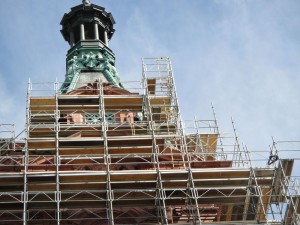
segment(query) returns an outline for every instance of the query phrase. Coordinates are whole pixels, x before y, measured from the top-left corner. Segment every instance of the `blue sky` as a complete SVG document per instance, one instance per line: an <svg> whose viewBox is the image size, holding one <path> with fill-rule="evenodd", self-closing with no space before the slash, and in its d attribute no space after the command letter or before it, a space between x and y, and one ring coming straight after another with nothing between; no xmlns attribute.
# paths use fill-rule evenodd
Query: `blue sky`
<svg viewBox="0 0 300 225"><path fill-rule="evenodd" d="M230 118L233 117L240 141L246 144L249 149L268 150L272 135L277 140L300 140L300 123L299 119L300 105L300 2L296 0L193 0L186 1L179 0L92 0L92 3L99 4L112 13L116 21L116 31L109 45L116 54L116 65L122 80L141 80L141 57L168 56L172 60L179 101L184 119L212 119L211 103L214 104L221 132L232 132ZM0 123L16 123L18 131L24 127L27 83L30 76L32 82L63 81L65 72L65 57L68 46L60 34L60 21L64 13L69 11L71 7L80 4L82 0L0 0L0 97L2 105L0 109Z"/></svg>

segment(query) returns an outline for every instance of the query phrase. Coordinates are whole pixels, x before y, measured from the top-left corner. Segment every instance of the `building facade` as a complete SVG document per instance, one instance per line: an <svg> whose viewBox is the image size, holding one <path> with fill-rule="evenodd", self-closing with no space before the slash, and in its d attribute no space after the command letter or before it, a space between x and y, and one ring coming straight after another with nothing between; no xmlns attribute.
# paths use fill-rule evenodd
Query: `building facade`
<svg viewBox="0 0 300 225"><path fill-rule="evenodd" d="M264 166L256 167L251 160L248 150L241 147L236 137L231 138L232 143L226 145L228 138L219 132L216 119L208 120L195 120L191 127L182 122L170 59L163 57L142 59L143 72L141 82L122 82L115 67L115 56L108 44L114 33L114 17L102 7L85 0L81 4L72 8L70 12L64 15L61 22L63 38L71 45L66 58L67 69L64 83L28 83L26 135L24 142L18 141L9 125L0 125L2 129L12 134L10 138L2 138L0 144L1 155L0 166L0 224L47 225L61 224L88 225L113 225L134 224L138 225L173 224L197 225L202 224L299 224L299 216L300 210L299 197L291 190L293 159L280 159L277 154L271 155Z"/></svg>

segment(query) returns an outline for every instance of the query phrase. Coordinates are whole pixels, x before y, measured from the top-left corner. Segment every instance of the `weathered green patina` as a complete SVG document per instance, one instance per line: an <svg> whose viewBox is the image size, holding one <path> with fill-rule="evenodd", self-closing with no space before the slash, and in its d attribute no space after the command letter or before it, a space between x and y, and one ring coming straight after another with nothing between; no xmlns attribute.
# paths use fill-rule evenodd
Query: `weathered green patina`
<svg viewBox="0 0 300 225"><path fill-rule="evenodd" d="M120 81L119 75L114 65L115 60L113 56L109 51L104 48L103 49L95 48L86 49L82 48L79 48L72 54L67 58L67 70L64 82L59 91L59 93L66 93L75 89L80 75L82 71L98 72L104 75L105 79L110 83L117 87L124 88Z"/></svg>

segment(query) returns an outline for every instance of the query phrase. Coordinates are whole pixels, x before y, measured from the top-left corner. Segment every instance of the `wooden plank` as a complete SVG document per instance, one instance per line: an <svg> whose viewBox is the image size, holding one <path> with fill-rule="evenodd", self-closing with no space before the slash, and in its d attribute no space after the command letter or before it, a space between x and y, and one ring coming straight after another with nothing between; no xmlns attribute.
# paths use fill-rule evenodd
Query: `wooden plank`
<svg viewBox="0 0 300 225"><path fill-rule="evenodd" d="M174 169L173 171L175 172L169 172L172 171L172 170L167 170L161 171L161 173L162 181L179 180L183 181L187 181L188 179L188 172L184 170L180 170L176 169L176 170Z"/></svg>
<svg viewBox="0 0 300 225"><path fill-rule="evenodd" d="M17 210L18 211L23 208L23 203L18 202L16 203L10 203L4 204L0 204L0 209L1 213L3 211L9 212L10 210L14 210L10 212L13 217L11 218L15 219L18 218L14 216L14 212L15 214ZM21 223L16 222L16 219L14 223L5 222L5 219L2 219L2 217L0 223L6 225L10 225L19 224ZM10 217L9 221L13 221ZM22 218L21 215L20 218Z"/></svg>
<svg viewBox="0 0 300 225"><path fill-rule="evenodd" d="M218 134L209 134L208 143L209 148L209 152L214 152L212 153L216 152L218 138Z"/></svg>
<svg viewBox="0 0 300 225"><path fill-rule="evenodd" d="M171 103L170 97L152 97L154 98L150 98L150 104L153 105L170 105Z"/></svg>
<svg viewBox="0 0 300 225"><path fill-rule="evenodd" d="M29 132L29 137L32 138L43 138L47 137L51 138L55 137L55 133L54 131L52 132L46 132L38 131L32 132L33 131Z"/></svg>
<svg viewBox="0 0 300 225"><path fill-rule="evenodd" d="M249 182L249 178L245 178L243 179L218 179L212 180L214 179L208 180L195 180L194 183L196 187L200 187L215 188L213 187L217 188L221 186L225 188L226 187L232 187L236 186L243 187L247 187Z"/></svg>
<svg viewBox="0 0 300 225"><path fill-rule="evenodd" d="M161 107L152 107L152 119L155 121L160 121L161 109Z"/></svg>
<svg viewBox="0 0 300 225"><path fill-rule="evenodd" d="M138 200L145 199L143 200L150 199L154 199L156 197L156 193L155 189L152 189L137 191L139 189L135 189L135 192L129 192L125 190L126 191L115 191L114 194L114 199L127 200L125 199Z"/></svg>
<svg viewBox="0 0 300 225"><path fill-rule="evenodd" d="M50 141L46 141L40 140L38 141L28 141L28 148L31 149L35 149L33 148L38 149L53 148L55 148L55 142L54 140Z"/></svg>
<svg viewBox="0 0 300 225"><path fill-rule="evenodd" d="M157 186L157 182L155 181L151 181L153 182L135 182L134 185L134 189L155 189ZM117 190L124 189L131 190L133 186L133 184L129 182L125 183L125 182L120 183L116 182L115 183L111 183L111 187L113 190Z"/></svg>
<svg viewBox="0 0 300 225"><path fill-rule="evenodd" d="M61 100L68 99L99 99L99 95L72 95L74 94L70 95L64 94L62 95L58 95L57 98Z"/></svg>
<svg viewBox="0 0 300 225"><path fill-rule="evenodd" d="M30 108L28 108L32 111L52 111L56 109L55 105L30 105Z"/></svg>
<svg viewBox="0 0 300 225"><path fill-rule="evenodd" d="M273 168L254 168L255 176L258 178L265 178L270 177L268 178L273 178L275 174L273 173L275 173L275 169Z"/></svg>
<svg viewBox="0 0 300 225"><path fill-rule="evenodd" d="M55 191L56 189L56 184L54 183L50 183L36 184L28 183L28 191Z"/></svg>
<svg viewBox="0 0 300 225"><path fill-rule="evenodd" d="M179 181L181 180L171 180L169 181L162 181L163 188L186 188L187 186L187 182L185 180L181 181L183 180Z"/></svg>
<svg viewBox="0 0 300 225"><path fill-rule="evenodd" d="M65 131L65 130L68 131L95 131L99 132L102 131L102 128L100 124L81 124L83 125L79 124L63 124L65 125L60 125L60 132Z"/></svg>
<svg viewBox="0 0 300 225"><path fill-rule="evenodd" d="M31 97L30 100L30 104L29 109L32 111L54 111L55 109L56 102L54 97L42 97L44 98L38 97Z"/></svg>
<svg viewBox="0 0 300 225"><path fill-rule="evenodd" d="M211 204L226 205L230 205L234 204L235 205L240 204L238 205L243 205L245 201L245 197L247 196L237 196L235 197L217 197L199 198L197 200L199 205L200 204Z"/></svg>
<svg viewBox="0 0 300 225"><path fill-rule="evenodd" d="M200 170L202 169L196 170L196 169L192 171L193 173L193 178L196 179L213 179L220 178L249 178L250 174L250 170L221 170L223 169L216 170L218 169L212 170L206 169Z"/></svg>
<svg viewBox="0 0 300 225"><path fill-rule="evenodd" d="M93 175L85 174L87 175L80 174L76 174L76 171L70 174L60 174L60 181L62 184L65 183L70 183L87 182L106 182L107 178L107 176L105 173L101 174Z"/></svg>
<svg viewBox="0 0 300 225"><path fill-rule="evenodd" d="M92 190L106 190L106 182L101 183L97 182L99 183L82 183L64 184L60 184L60 190L63 191L75 191Z"/></svg>
<svg viewBox="0 0 300 225"><path fill-rule="evenodd" d="M217 145L218 139L218 134L200 134L200 140L202 152L208 153L212 153L216 152ZM213 157L208 158L211 160L212 160L215 158Z"/></svg>
<svg viewBox="0 0 300 225"><path fill-rule="evenodd" d="M261 221L265 221L266 219L268 208L270 202L271 194L271 189L269 188L263 187L262 190L261 203L262 205L260 207L260 211L258 216L258 220Z"/></svg>
<svg viewBox="0 0 300 225"><path fill-rule="evenodd" d="M130 110L132 112L140 112L144 109L143 108L142 104L134 105L128 105L124 104L122 105L106 105L105 108L106 111L114 111L116 112L120 110Z"/></svg>
<svg viewBox="0 0 300 225"><path fill-rule="evenodd" d="M59 154L63 156L66 155L93 155L97 154L99 157L99 155L103 155L104 153L104 149L102 148L90 148L74 149L64 149L60 148L59 150Z"/></svg>
<svg viewBox="0 0 300 225"><path fill-rule="evenodd" d="M90 157L92 158L84 158L78 159L75 155L75 159L69 159L72 157L66 157L68 158L61 157L61 163L62 167L64 165L95 165L103 164L104 162L103 156L99 157L99 155L97 159Z"/></svg>
<svg viewBox="0 0 300 225"><path fill-rule="evenodd" d="M295 205L297 215L298 214L300 214L300 196L293 196L294 205Z"/></svg>
<svg viewBox="0 0 300 225"><path fill-rule="evenodd" d="M74 112L75 111L95 111L99 110L99 105L76 105L78 106L70 105L59 105L58 108L61 112L65 114Z"/></svg>
<svg viewBox="0 0 300 225"><path fill-rule="evenodd" d="M105 96L104 99L104 104L105 106L116 105L129 105L127 106L134 105L142 105L143 103L144 98L141 96L136 96L132 97L124 96L113 97Z"/></svg>
<svg viewBox="0 0 300 225"><path fill-rule="evenodd" d="M232 165L232 161L227 161L223 160L225 161L197 161L191 162L191 167L194 168L214 168L231 167Z"/></svg>
<svg viewBox="0 0 300 225"><path fill-rule="evenodd" d="M130 200L118 200L120 201L114 200L113 203L113 207L139 207L148 206L152 207L156 205L156 200L137 200L134 199Z"/></svg>
<svg viewBox="0 0 300 225"><path fill-rule="evenodd" d="M147 81L147 85L148 93L152 95L156 94L155 93L156 87L156 79L154 78L148 78Z"/></svg>
<svg viewBox="0 0 300 225"><path fill-rule="evenodd" d="M286 177L290 177L292 172L294 163L294 159L283 159L279 165L279 166L278 170L282 170L284 174Z"/></svg>
<svg viewBox="0 0 300 225"><path fill-rule="evenodd" d="M73 191L69 192L65 191L61 193L61 201L72 201L70 202L77 201L105 201L106 197L107 199L107 194L105 189L101 191L83 192L75 192Z"/></svg>
<svg viewBox="0 0 300 225"><path fill-rule="evenodd" d="M151 154L153 151L152 146L147 147L146 145L145 147L127 148L109 148L108 150L110 155L119 154L144 154L146 153Z"/></svg>
<svg viewBox="0 0 300 225"><path fill-rule="evenodd" d="M226 215L225 213L226 217L225 215L225 221L231 221L232 217L233 208L233 204L231 204L227 206Z"/></svg>
<svg viewBox="0 0 300 225"><path fill-rule="evenodd" d="M94 208L98 209L101 208L105 209L107 205L106 201L77 201L63 202L64 201L60 202L60 207L64 212L64 208L69 209L80 209L87 208L89 209ZM99 219L97 219L98 221L99 223Z"/></svg>
<svg viewBox="0 0 300 225"><path fill-rule="evenodd" d="M144 170L144 172L140 170L136 170L138 171L131 171L129 174L127 171L123 172L121 171L115 172L111 172L111 182L115 182L122 181L122 182L129 181L153 181L158 179L156 171L151 171L150 173L148 170L146 174Z"/></svg>
<svg viewBox="0 0 300 225"><path fill-rule="evenodd" d="M30 97L30 105L55 105L56 103L55 98L53 97Z"/></svg>
<svg viewBox="0 0 300 225"><path fill-rule="evenodd" d="M151 135L150 137L139 139L135 139L137 138L132 139L127 137L126 139L122 138L123 139L118 139L108 138L108 147L127 147L146 146L152 146L152 141Z"/></svg>
<svg viewBox="0 0 300 225"><path fill-rule="evenodd" d="M99 97L97 98L85 98L79 97L81 98L72 98L62 99L58 99L58 105L62 106L63 105L75 105L73 106L80 105L99 105Z"/></svg>

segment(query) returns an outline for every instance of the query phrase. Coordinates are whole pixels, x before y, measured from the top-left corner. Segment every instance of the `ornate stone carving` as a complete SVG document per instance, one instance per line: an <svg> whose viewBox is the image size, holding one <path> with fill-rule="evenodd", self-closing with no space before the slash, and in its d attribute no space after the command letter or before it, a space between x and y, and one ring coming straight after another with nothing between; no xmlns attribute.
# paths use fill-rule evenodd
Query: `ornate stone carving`
<svg viewBox="0 0 300 225"><path fill-rule="evenodd" d="M92 52L90 52L86 54L84 53L83 52L82 59L82 64L86 67L90 69L97 67L100 64L103 57L102 56L100 53L96 53L96 54Z"/></svg>
<svg viewBox="0 0 300 225"><path fill-rule="evenodd" d="M108 82L113 85L120 88L124 88L120 81L119 75L114 65L115 60L111 53L104 49L99 50L87 49L77 49L73 54L69 56L71 58L67 62L67 70L65 79L64 83L60 89L59 93L66 93L75 89L76 88L76 84L83 69L84 70L93 71L97 71L101 72Z"/></svg>
<svg viewBox="0 0 300 225"><path fill-rule="evenodd" d="M123 88L124 88L120 81L119 75L114 65L114 59L108 52L104 51L103 54L104 61L103 66L103 72L105 76L108 80L109 82L118 87Z"/></svg>

